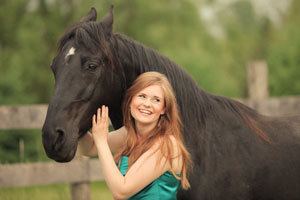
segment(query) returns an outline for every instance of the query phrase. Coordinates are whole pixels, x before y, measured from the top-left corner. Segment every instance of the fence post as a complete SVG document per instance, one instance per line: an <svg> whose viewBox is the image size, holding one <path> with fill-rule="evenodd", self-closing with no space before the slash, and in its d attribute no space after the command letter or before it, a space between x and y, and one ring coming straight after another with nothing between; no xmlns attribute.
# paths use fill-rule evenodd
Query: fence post
<svg viewBox="0 0 300 200"><path fill-rule="evenodd" d="M90 200L90 184L87 180L86 182L72 183L71 186L71 199L74 200Z"/></svg>
<svg viewBox="0 0 300 200"><path fill-rule="evenodd" d="M25 149L24 140L23 139L19 139L19 156L20 162L24 162Z"/></svg>
<svg viewBox="0 0 300 200"><path fill-rule="evenodd" d="M88 181L89 179L86 180L86 181L71 183L71 199L74 200L90 200L90 182ZM80 155L79 150L77 149L75 157L75 159L80 160L85 162L85 164L83 166L85 173L86 176L89 176L90 172L88 171L89 169L88 165L89 163L89 158L85 156Z"/></svg>
<svg viewBox="0 0 300 200"><path fill-rule="evenodd" d="M262 111L262 108L260 106L259 101L265 100L269 97L268 84L268 70L267 63L263 60L256 60L258 61L253 61L247 64L247 76L248 96L253 107L259 111Z"/></svg>

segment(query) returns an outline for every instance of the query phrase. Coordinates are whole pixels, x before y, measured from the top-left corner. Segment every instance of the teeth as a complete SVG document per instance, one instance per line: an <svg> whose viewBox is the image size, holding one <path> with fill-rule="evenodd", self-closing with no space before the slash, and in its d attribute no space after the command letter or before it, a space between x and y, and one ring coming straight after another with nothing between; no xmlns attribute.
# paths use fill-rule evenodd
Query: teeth
<svg viewBox="0 0 300 200"><path fill-rule="evenodd" d="M150 115L151 113L151 112L146 110L140 109L139 110L140 112L146 114Z"/></svg>

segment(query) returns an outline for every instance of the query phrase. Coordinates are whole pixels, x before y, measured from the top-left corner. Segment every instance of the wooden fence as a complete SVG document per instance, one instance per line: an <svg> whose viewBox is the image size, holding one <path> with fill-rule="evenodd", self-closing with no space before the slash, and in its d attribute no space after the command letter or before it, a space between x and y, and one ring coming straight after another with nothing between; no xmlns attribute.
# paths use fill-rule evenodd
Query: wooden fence
<svg viewBox="0 0 300 200"><path fill-rule="evenodd" d="M44 185L62 183L66 183L71 184L71 193L72 199L79 200L85 200L90 199L90 192L89 183L92 181L96 181L103 180L103 175L102 177L99 161L96 159L80 158L82 159L75 159L68 163L44 162L36 163L8 164L0 165L0 187L15 187L39 185Z"/></svg>
<svg viewBox="0 0 300 200"><path fill-rule="evenodd" d="M13 187L39 185L62 183L67 183L71 184L71 195L73 200L86 200L90 199L90 193L89 182L94 181L103 180L100 166L98 161L94 159L80 158L82 159L76 159L68 163L56 163L56 162L0 165L0 187ZM268 97L267 76L267 67L265 62L260 61L249 64L247 73L248 79L248 83L249 99L244 100L240 99L238 100L264 114L273 116L286 115L300 115L300 97L296 96L273 98ZM47 105L30 105L28 106L0 106L0 129L40 129L44 121L47 109Z"/></svg>

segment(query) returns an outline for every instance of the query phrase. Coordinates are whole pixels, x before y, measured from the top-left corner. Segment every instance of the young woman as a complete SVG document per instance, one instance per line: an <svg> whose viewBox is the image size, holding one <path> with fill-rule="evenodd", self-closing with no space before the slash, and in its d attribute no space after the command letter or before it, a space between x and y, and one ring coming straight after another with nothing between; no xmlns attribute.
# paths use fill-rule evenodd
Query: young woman
<svg viewBox="0 0 300 200"><path fill-rule="evenodd" d="M93 116L93 122L92 133L88 133L80 140L79 144L83 154L92 156L98 155L105 180L115 199L147 199L151 200L162 199L166 200L171 199L176 199L176 195L179 184L184 190L190 187L187 177L187 173L191 163L190 155L184 145L181 130L181 123L177 107L176 99L170 83L164 75L157 72L147 72L140 75L134 82L132 86L128 89L125 97L123 106L124 122L124 127L109 133L108 130L109 121L108 114L108 108L105 106L97 110L97 114Z"/></svg>

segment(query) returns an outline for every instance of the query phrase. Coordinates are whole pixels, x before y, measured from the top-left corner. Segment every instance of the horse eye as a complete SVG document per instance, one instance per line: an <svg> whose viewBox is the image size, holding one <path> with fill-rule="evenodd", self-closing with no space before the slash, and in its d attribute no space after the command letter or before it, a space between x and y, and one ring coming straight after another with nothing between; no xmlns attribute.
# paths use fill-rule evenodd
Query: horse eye
<svg viewBox="0 0 300 200"><path fill-rule="evenodd" d="M88 64L88 69L90 70L94 70L98 67L94 64Z"/></svg>

